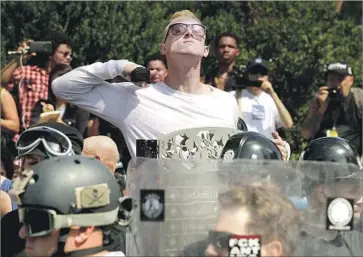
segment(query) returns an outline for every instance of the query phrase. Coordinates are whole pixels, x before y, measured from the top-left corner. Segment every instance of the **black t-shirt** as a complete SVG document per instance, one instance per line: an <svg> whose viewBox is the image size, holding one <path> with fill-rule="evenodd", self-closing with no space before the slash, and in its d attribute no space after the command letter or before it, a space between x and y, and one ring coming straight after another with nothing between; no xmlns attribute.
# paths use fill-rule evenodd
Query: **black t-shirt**
<svg viewBox="0 0 363 257"><path fill-rule="evenodd" d="M326 136L326 131L331 129L335 126L339 137L343 138L347 140L353 144L357 149L359 155L362 155L362 117L359 117L358 111L352 92L348 97L339 103L330 102L321 122L320 127L315 136L314 139Z"/></svg>

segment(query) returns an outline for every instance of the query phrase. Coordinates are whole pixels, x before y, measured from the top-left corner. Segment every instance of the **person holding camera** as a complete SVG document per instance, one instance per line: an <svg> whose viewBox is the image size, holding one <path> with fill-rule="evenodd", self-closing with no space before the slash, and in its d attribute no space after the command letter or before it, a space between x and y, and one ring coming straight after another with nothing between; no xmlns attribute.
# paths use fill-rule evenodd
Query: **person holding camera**
<svg viewBox="0 0 363 257"><path fill-rule="evenodd" d="M57 64L70 64L72 60L72 45L70 40L64 33L58 32L54 32L47 37L45 41L37 42L30 40L25 41L16 51L10 53L18 56L1 70L1 81L2 85L7 85L7 89L11 92L19 106L19 113L21 117L21 130L28 128L31 121L31 113L34 106L39 99L48 99L49 74Z"/></svg>
<svg viewBox="0 0 363 257"><path fill-rule="evenodd" d="M354 78L351 67L347 64L338 62L329 64L326 75L326 84L320 87L314 99L310 100L308 113L302 127L302 135L304 139L314 139L325 136L332 137L341 137L351 142L357 149L360 156L362 156L362 126L363 90L357 87L353 88Z"/></svg>
<svg viewBox="0 0 363 257"><path fill-rule="evenodd" d="M239 78L240 88L235 91L236 97L241 118L246 122L248 131L254 131L262 134L271 139L277 128L281 126L285 128L290 128L294 125L290 114L274 90L268 76L269 67L266 61L259 58L250 60L247 65L242 78Z"/></svg>

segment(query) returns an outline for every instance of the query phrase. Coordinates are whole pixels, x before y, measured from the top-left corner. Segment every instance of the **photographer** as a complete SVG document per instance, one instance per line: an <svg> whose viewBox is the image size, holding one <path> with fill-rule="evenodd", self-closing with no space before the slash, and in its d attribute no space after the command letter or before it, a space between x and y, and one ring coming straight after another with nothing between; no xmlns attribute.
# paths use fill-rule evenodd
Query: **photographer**
<svg viewBox="0 0 363 257"><path fill-rule="evenodd" d="M249 131L254 131L262 134L269 138L272 138L272 133L279 127L289 128L293 126L293 122L290 114L274 90L268 76L269 71L267 61L258 58L249 61L247 65L242 78L239 78L238 84L241 84L241 87L247 89L237 89L235 93L240 113L240 117L246 122Z"/></svg>
<svg viewBox="0 0 363 257"><path fill-rule="evenodd" d="M363 90L360 88L351 88L354 82L354 78L351 67L347 64L339 63L333 63L328 66L326 77L326 85L320 87L316 96L309 104L309 110L306 118L303 124L302 135L305 139L313 139L326 136L336 136L344 138L352 143L357 149L360 156L362 156L362 120L363 98Z"/></svg>
<svg viewBox="0 0 363 257"><path fill-rule="evenodd" d="M56 32L48 36L45 40L51 42L51 46L49 43L33 42L30 40L24 42L17 50L19 55L1 70L1 81L2 85L7 85L8 90L12 94L19 105L19 109L21 118L21 129L25 129L30 126L31 118L31 112L36 102L41 99L48 99L48 94L49 74L56 65L61 63L70 65L72 58L72 54L71 43L68 37L64 33ZM38 46L33 48L31 44Z"/></svg>

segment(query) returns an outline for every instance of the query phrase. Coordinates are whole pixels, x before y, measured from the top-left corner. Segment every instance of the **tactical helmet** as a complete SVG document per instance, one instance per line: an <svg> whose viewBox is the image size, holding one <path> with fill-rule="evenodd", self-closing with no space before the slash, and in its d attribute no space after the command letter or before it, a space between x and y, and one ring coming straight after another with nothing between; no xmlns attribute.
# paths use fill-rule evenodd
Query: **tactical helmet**
<svg viewBox="0 0 363 257"><path fill-rule="evenodd" d="M119 202L121 195L118 184L114 177L104 165L97 159L80 156L65 156L47 159L37 164L26 170L14 180L13 188L10 192L13 197L18 201L20 218L27 226L27 233L29 237L46 235L56 228L69 228L72 226L79 226L81 227L92 226L98 227L113 224L118 220Z"/></svg>
<svg viewBox="0 0 363 257"><path fill-rule="evenodd" d="M300 161L304 160L307 161L320 161L335 162L343 164L346 163L346 164L351 163L363 168L360 160L359 155L354 145L353 145L348 141L342 138L338 137L322 137L312 141L305 147L300 156Z"/></svg>
<svg viewBox="0 0 363 257"><path fill-rule="evenodd" d="M236 134L229 138L222 151L221 158L225 160L230 160L238 158L245 159L253 159L276 160L282 160L282 154L274 143L269 139L263 135L259 133L250 131Z"/></svg>
<svg viewBox="0 0 363 257"><path fill-rule="evenodd" d="M309 195L314 187L318 185L329 184L335 184L348 183L355 187L360 187L362 181L361 162L355 147L346 140L338 137L322 137L312 141L305 147L300 156L297 168L299 172L303 175L303 190L305 195Z"/></svg>

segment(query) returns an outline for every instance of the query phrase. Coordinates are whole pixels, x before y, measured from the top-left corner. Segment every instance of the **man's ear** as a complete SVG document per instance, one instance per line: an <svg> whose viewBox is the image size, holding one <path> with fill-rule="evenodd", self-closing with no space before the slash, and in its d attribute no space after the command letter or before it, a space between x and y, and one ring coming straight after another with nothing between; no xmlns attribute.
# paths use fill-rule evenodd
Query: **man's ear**
<svg viewBox="0 0 363 257"><path fill-rule="evenodd" d="M160 44L159 47L161 55L166 55L166 48L165 44Z"/></svg>
<svg viewBox="0 0 363 257"><path fill-rule="evenodd" d="M92 227L87 227L83 228L78 228L77 231L78 231L76 236L75 237L75 243L78 247L79 246L85 243L90 236L94 230L96 228Z"/></svg>
<svg viewBox="0 0 363 257"><path fill-rule="evenodd" d="M264 253L260 255L264 256L268 256L275 257L283 256L283 249L282 245L280 241L274 240L266 245L262 246L262 251Z"/></svg>
<svg viewBox="0 0 363 257"><path fill-rule="evenodd" d="M203 57L207 57L209 53L209 46L204 46L204 52Z"/></svg>

